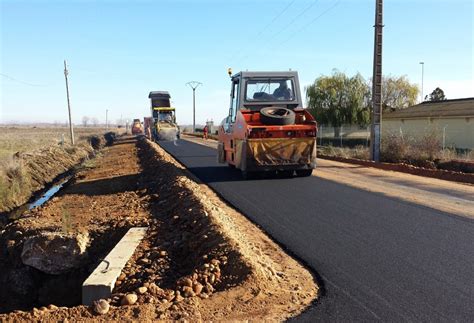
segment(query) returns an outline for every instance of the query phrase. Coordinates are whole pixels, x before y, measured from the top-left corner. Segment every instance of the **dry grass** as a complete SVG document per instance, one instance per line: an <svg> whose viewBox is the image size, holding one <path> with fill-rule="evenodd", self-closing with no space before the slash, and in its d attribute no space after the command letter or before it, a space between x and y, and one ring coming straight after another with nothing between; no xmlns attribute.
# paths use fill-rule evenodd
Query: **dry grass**
<svg viewBox="0 0 474 323"><path fill-rule="evenodd" d="M13 159L12 157L7 157L0 160L0 202L4 205L8 204L8 201L14 200L17 195L21 195L23 188L31 186L26 175L25 177L25 169L21 161Z"/></svg>
<svg viewBox="0 0 474 323"><path fill-rule="evenodd" d="M45 127L23 126L0 126L0 160L7 160L14 154L18 152L29 152L53 145L59 145L63 138L66 143L70 143L69 128L63 127ZM108 131L113 131L117 133L124 130L112 128L107 129L99 127L89 127L85 128L81 127L74 128L75 135L75 139L77 143L85 142L89 136L94 134L101 135Z"/></svg>
<svg viewBox="0 0 474 323"><path fill-rule="evenodd" d="M96 128L92 127L75 129L76 147L69 146L68 128L53 127L1 126L0 131L0 212L9 210L25 202L33 192L37 190L60 173L65 171L65 167L71 167L91 151L89 140L94 135L102 135L110 130L118 133L117 129ZM62 140L66 141L62 147Z"/></svg>
<svg viewBox="0 0 474 323"><path fill-rule="evenodd" d="M369 148L362 146L357 146L353 148L343 147L323 146L318 147L319 152L324 155L331 156L346 158L353 158L365 160L369 159Z"/></svg>
<svg viewBox="0 0 474 323"><path fill-rule="evenodd" d="M432 168L436 168L438 164L448 162L455 160L460 161L474 161L474 151L458 152L454 149L442 149L441 140L438 134L429 132L420 137L409 134L390 133L384 135L382 139L381 156L381 160L385 162L398 163L406 163L417 166ZM323 155L346 158L353 158L367 160L369 159L369 148L362 146L356 146L355 148L326 146L319 146L318 151Z"/></svg>
<svg viewBox="0 0 474 323"><path fill-rule="evenodd" d="M410 164L423 166L426 162L430 163L444 161L459 160L472 161L474 158L474 151L469 151L461 153L458 152L454 149L442 149L441 139L440 135L433 132L427 132L422 137L409 134L402 135L398 133L393 133L385 135L382 140L382 148L381 152L382 160L388 162L406 162Z"/></svg>

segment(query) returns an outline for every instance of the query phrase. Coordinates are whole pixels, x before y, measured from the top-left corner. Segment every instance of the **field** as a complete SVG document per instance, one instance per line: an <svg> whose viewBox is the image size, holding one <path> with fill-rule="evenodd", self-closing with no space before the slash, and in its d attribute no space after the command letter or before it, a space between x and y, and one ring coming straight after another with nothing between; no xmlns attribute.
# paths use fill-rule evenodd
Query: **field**
<svg viewBox="0 0 474 323"><path fill-rule="evenodd" d="M28 152L54 145L59 145L63 139L66 143L70 143L69 128L65 127L9 126L0 126L0 161L8 160L11 156L17 152ZM107 129L104 127L78 127L74 129L76 143L84 142L88 136L96 134L102 134L108 131L112 131L116 132L120 129L112 128Z"/></svg>

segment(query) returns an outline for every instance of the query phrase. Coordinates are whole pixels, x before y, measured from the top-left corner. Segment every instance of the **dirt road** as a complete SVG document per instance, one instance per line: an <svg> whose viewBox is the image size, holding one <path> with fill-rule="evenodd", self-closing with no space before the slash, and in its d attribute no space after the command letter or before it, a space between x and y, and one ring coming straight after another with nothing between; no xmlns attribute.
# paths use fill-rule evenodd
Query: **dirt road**
<svg viewBox="0 0 474 323"><path fill-rule="evenodd" d="M100 320L118 320L189 319L195 320L272 319L281 320L299 314L315 299L318 289L310 272L284 253L282 249L243 216L228 206L204 185L195 183L192 176L155 144L130 137L120 140L110 147L105 148L100 156L88 162L88 167L77 173L69 186L39 209L35 209L19 220L8 225L0 235L0 262L3 266L0 272L0 314L0 320L81 320L94 318ZM97 265L129 228L138 226L149 226L147 234L120 276L109 303L111 310L103 316L97 316L92 308L80 305L82 283ZM22 250L26 241L46 232L63 237L79 234L90 236L87 255L76 269L53 275L22 263ZM130 306L120 306L127 294L137 294L137 304Z"/></svg>

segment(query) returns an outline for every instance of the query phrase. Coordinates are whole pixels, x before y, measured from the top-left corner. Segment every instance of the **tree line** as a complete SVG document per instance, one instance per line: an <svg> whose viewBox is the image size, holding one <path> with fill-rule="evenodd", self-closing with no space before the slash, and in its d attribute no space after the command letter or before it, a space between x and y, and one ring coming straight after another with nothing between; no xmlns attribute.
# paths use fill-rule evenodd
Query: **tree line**
<svg viewBox="0 0 474 323"><path fill-rule="evenodd" d="M330 125L335 128L335 137L339 135L340 127L345 124L367 126L370 122L372 107L372 87L371 80L365 80L359 72L353 76L349 76L342 72L334 70L331 76L320 76L311 85L306 88L306 96L309 109L319 123ZM419 94L419 89L417 85L410 83L406 76L384 76L382 79L382 105L383 111L390 111L402 109L415 105ZM445 100L444 92L440 88L436 88L430 95L424 99L434 101Z"/></svg>

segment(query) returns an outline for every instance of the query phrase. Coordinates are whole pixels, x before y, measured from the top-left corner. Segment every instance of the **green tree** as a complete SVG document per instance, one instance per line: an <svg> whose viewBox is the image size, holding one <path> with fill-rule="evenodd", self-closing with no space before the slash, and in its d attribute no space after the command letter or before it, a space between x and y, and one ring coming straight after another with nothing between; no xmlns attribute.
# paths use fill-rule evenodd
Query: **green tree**
<svg viewBox="0 0 474 323"><path fill-rule="evenodd" d="M406 76L401 76L397 77L393 76L383 76L382 79L382 107L384 110L393 109L404 109L408 107L416 104L417 98L419 94L419 90L417 84L411 84Z"/></svg>
<svg viewBox="0 0 474 323"><path fill-rule="evenodd" d="M425 96L425 102L426 100L433 101L440 101L447 100L446 96L445 96L444 92L441 88L437 87L429 96Z"/></svg>
<svg viewBox="0 0 474 323"><path fill-rule="evenodd" d="M365 80L359 73L352 77L349 77L341 72L334 70L332 76L321 76L316 79L314 83L306 88L306 95L309 109L319 123L326 124L330 124L334 129L336 138L340 135L340 129L343 124L352 124L367 125L370 119L370 111L368 103L369 88Z"/></svg>

